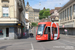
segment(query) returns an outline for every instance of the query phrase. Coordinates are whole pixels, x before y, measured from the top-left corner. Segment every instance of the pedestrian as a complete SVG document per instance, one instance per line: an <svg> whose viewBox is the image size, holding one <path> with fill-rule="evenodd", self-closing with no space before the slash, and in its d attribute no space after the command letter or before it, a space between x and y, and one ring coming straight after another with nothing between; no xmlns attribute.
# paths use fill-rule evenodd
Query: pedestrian
<svg viewBox="0 0 75 50"><path fill-rule="evenodd" d="M67 37L67 29L63 30L65 31Z"/></svg>
<svg viewBox="0 0 75 50"><path fill-rule="evenodd" d="M25 36L25 33L23 33L23 36Z"/></svg>
<svg viewBox="0 0 75 50"><path fill-rule="evenodd" d="M25 37L27 37L27 32L25 30Z"/></svg>

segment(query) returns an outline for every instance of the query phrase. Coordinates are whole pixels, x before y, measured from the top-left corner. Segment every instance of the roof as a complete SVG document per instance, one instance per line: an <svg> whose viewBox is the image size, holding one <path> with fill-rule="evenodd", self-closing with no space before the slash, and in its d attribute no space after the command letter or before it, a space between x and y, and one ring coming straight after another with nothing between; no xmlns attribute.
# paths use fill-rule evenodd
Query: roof
<svg viewBox="0 0 75 50"><path fill-rule="evenodd" d="M55 7L55 10L58 10L62 7Z"/></svg>
<svg viewBox="0 0 75 50"><path fill-rule="evenodd" d="M71 0L66 4L59 10L58 9L58 13L60 11L72 3L75 2L75 0Z"/></svg>
<svg viewBox="0 0 75 50"><path fill-rule="evenodd" d="M50 10L50 14L54 13L55 10L59 11L58 10L62 7L55 7L55 9Z"/></svg>
<svg viewBox="0 0 75 50"><path fill-rule="evenodd" d="M50 22L51 21L50 18L46 18L48 19L43 19L39 22Z"/></svg>
<svg viewBox="0 0 75 50"><path fill-rule="evenodd" d="M51 9L53 10L50 10L50 14L54 12L55 9Z"/></svg>
<svg viewBox="0 0 75 50"><path fill-rule="evenodd" d="M40 12L40 9L33 9L35 13L36 12Z"/></svg>

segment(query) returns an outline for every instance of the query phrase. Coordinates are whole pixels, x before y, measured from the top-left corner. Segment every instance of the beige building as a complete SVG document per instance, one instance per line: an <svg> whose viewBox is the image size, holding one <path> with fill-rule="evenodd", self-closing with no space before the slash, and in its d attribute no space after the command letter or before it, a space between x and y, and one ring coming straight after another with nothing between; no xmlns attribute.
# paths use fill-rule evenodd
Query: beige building
<svg viewBox="0 0 75 50"><path fill-rule="evenodd" d="M25 28L24 29L25 25L25 5L24 0L0 0L0 38L5 39L13 39L22 37L23 33Z"/></svg>
<svg viewBox="0 0 75 50"><path fill-rule="evenodd" d="M51 17L51 22L54 22L59 24L59 15L58 10L62 7L55 7L55 9L50 10L50 15L51 13L50 19Z"/></svg>
<svg viewBox="0 0 75 50"><path fill-rule="evenodd" d="M59 22L60 28L60 33L66 33L64 32L66 28L67 32L67 34L70 35L75 35L75 0L71 0L58 11L60 15L60 22L59 20L60 24Z"/></svg>
<svg viewBox="0 0 75 50"><path fill-rule="evenodd" d="M28 20L31 22L29 23L35 22L39 22L39 11L41 10L37 9L33 9L29 4L29 2L27 2L27 4L25 8L26 8L26 12L24 12L28 14Z"/></svg>

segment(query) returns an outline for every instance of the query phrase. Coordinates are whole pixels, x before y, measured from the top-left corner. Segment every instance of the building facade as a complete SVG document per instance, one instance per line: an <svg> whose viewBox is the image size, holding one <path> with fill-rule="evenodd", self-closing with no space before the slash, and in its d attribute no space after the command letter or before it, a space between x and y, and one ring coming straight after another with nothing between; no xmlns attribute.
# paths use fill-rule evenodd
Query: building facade
<svg viewBox="0 0 75 50"><path fill-rule="evenodd" d="M36 22L34 23L39 22L39 11L41 10L37 9L33 9L29 4L29 2L27 2L27 4L25 8L26 8L26 14L28 14L28 21L29 19L31 25L32 22Z"/></svg>
<svg viewBox="0 0 75 50"><path fill-rule="evenodd" d="M25 17L28 21L26 23L26 27L28 31L29 29L29 12L25 12Z"/></svg>
<svg viewBox="0 0 75 50"><path fill-rule="evenodd" d="M60 15L60 19L59 23L60 27L60 33L65 33L64 30L67 29L67 34L70 35L75 35L75 0L71 0L58 11Z"/></svg>
<svg viewBox="0 0 75 50"><path fill-rule="evenodd" d="M55 9L50 10L50 15L51 13L50 19L51 17L51 22L54 22L59 24L59 15L58 10L62 7L55 7Z"/></svg>
<svg viewBox="0 0 75 50"><path fill-rule="evenodd" d="M0 38L5 39L14 39L19 38L23 36L23 34L25 27L24 29L25 25L25 5L24 0L0 0Z"/></svg>

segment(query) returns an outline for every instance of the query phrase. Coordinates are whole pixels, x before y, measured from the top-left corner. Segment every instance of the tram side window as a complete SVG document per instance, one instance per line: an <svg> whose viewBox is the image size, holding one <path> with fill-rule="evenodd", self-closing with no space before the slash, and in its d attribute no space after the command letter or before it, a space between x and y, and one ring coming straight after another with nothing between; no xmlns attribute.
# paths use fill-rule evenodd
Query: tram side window
<svg viewBox="0 0 75 50"><path fill-rule="evenodd" d="M1 28L0 31L0 35L3 35L2 30Z"/></svg>
<svg viewBox="0 0 75 50"><path fill-rule="evenodd" d="M48 27L48 31L50 34L50 27Z"/></svg>
<svg viewBox="0 0 75 50"><path fill-rule="evenodd" d="M52 32L53 34L57 34L57 28L52 27Z"/></svg>
<svg viewBox="0 0 75 50"><path fill-rule="evenodd" d="M43 34L47 34L47 28L46 26L45 33Z"/></svg>
<svg viewBox="0 0 75 50"><path fill-rule="evenodd" d="M55 31L57 35L57 28L55 28Z"/></svg>
<svg viewBox="0 0 75 50"><path fill-rule="evenodd" d="M52 33L53 35L54 28L53 26L52 29Z"/></svg>

